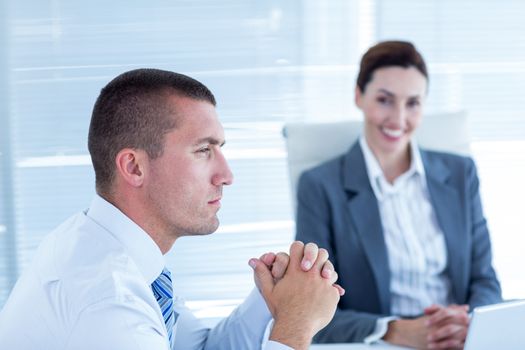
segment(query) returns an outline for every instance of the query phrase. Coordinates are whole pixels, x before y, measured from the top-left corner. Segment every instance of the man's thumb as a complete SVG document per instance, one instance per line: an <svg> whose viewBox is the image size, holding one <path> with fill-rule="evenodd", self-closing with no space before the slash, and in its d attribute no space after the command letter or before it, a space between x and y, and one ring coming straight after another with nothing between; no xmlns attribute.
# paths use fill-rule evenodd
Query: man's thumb
<svg viewBox="0 0 525 350"><path fill-rule="evenodd" d="M273 277L269 268L263 262L255 258L251 258L248 263L254 270L254 279L255 283L263 296L266 300L267 295L268 297L272 291L274 286L274 282Z"/></svg>

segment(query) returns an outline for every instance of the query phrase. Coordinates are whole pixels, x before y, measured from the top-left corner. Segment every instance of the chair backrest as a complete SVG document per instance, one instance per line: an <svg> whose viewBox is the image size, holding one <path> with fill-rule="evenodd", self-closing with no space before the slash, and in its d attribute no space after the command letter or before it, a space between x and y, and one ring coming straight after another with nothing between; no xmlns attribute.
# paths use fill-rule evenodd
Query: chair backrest
<svg viewBox="0 0 525 350"><path fill-rule="evenodd" d="M283 129L288 155L288 164L294 207L295 207L297 181L302 172L323 162L346 152L362 132L363 121L344 121L342 122L320 123L290 123L285 125ZM439 114L425 116L416 132L416 137L418 144L425 148L466 155L470 154L467 115L465 111Z"/></svg>

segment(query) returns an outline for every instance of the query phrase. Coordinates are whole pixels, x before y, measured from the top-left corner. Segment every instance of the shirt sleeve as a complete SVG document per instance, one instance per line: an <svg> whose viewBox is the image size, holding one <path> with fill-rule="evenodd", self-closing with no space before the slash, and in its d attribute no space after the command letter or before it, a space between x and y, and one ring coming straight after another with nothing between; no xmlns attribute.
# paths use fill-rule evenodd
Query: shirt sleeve
<svg viewBox="0 0 525 350"><path fill-rule="evenodd" d="M368 336L364 339L364 343L367 344L371 344L379 342L384 336L386 333L388 329L388 323L395 320L399 319L399 317L394 316L390 316L388 317L384 317L377 319L375 328L373 332Z"/></svg>
<svg viewBox="0 0 525 350"><path fill-rule="evenodd" d="M213 328L207 328L194 316L180 300L175 303L175 310L179 315L176 326L175 348L179 348L195 350L206 349L221 350L234 349L257 350L261 349L268 350L287 350L291 348L271 341L266 343L265 332L272 318L264 300L257 289L255 287L245 301L234 310L230 316L222 320Z"/></svg>

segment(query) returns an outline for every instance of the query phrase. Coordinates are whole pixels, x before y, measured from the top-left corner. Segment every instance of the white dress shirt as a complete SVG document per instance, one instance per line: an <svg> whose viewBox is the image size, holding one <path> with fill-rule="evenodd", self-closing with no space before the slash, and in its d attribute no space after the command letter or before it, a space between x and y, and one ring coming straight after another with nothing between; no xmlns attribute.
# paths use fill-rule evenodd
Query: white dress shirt
<svg viewBox="0 0 525 350"><path fill-rule="evenodd" d="M121 350L169 349L166 327L158 304L153 295L150 285L160 274L165 264L161 251L148 234L115 207L97 195L88 210L71 217L46 237L40 246L32 263L22 274L0 314L0 349L35 350L57 350L61 349L88 350ZM185 306L181 299L174 297L174 309L179 315L174 328L175 342L174 349L260 349L271 316L259 292L255 289L247 299L227 318L212 329L204 327ZM282 350L291 348L269 340L265 345L265 350Z"/></svg>
<svg viewBox="0 0 525 350"><path fill-rule="evenodd" d="M433 304L448 305L450 301L450 281L444 272L447 264L447 253L445 239L434 212L426 183L425 172L418 146L415 141L411 141L411 163L409 169L391 184L387 181L377 160L368 145L365 138L361 137L359 141L364 157L371 186L377 199L388 257L390 273L391 314L397 316L417 316L423 314L424 308ZM380 339L387 331L387 322L396 317L388 317L378 321L375 332L366 341Z"/></svg>

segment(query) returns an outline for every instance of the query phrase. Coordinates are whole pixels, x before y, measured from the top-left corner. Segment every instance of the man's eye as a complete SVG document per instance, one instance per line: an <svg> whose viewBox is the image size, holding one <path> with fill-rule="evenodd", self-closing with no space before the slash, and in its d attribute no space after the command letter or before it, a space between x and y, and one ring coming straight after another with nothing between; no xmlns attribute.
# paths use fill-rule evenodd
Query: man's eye
<svg viewBox="0 0 525 350"><path fill-rule="evenodd" d="M385 104L383 105L390 104L391 102L391 100L389 98L385 97L378 97L377 100L380 104Z"/></svg>
<svg viewBox="0 0 525 350"><path fill-rule="evenodd" d="M208 153L210 152L210 148L209 147L205 147L200 149L196 152L201 153Z"/></svg>
<svg viewBox="0 0 525 350"><path fill-rule="evenodd" d="M409 101L408 104L409 107L416 107L420 105L420 102L417 100L411 100L413 101Z"/></svg>

